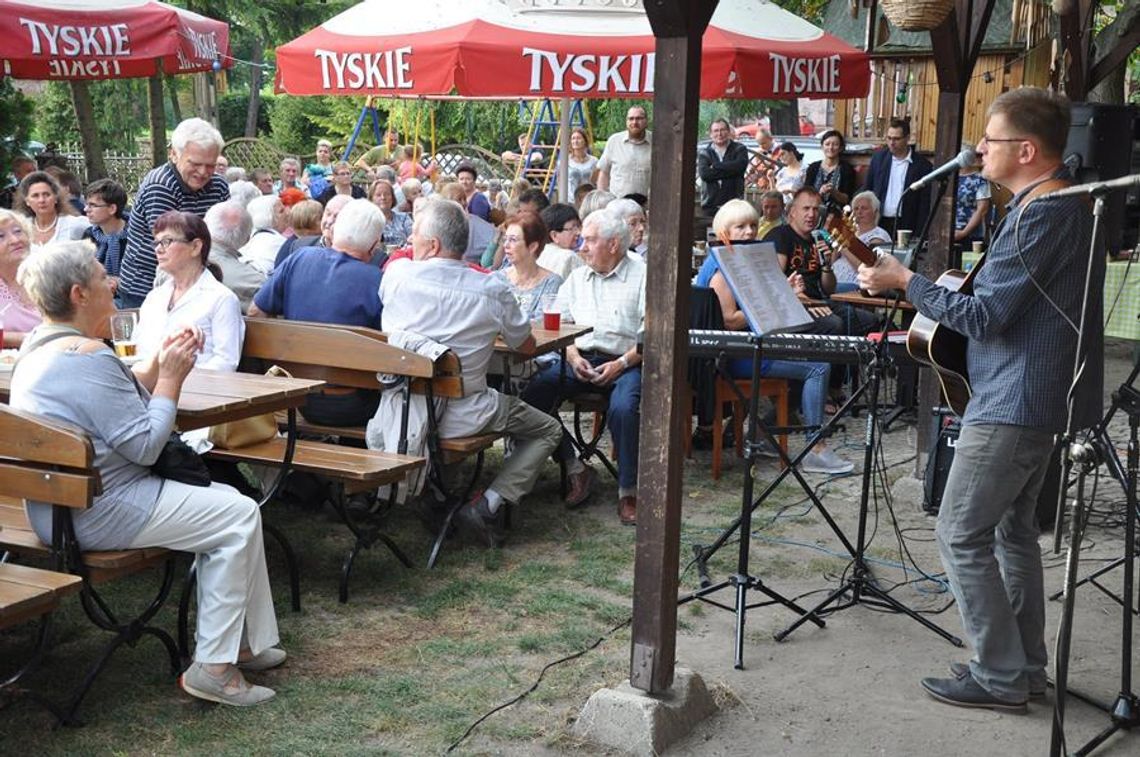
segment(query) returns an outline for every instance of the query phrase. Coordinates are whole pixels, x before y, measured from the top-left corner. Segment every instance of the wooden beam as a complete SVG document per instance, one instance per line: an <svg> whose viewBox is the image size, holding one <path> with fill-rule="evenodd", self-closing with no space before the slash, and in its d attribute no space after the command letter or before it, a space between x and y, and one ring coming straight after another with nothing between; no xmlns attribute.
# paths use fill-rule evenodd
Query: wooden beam
<svg viewBox="0 0 1140 757"><path fill-rule="evenodd" d="M1122 11L1112 25L1098 34L1094 44L1099 48L1108 44L1108 49L1100 53L1088 74L1087 81L1089 89L1096 87L1106 77L1126 62L1131 53L1140 45L1140 6L1133 6ZM1110 31L1113 35L1112 40L1107 39Z"/></svg>
<svg viewBox="0 0 1140 757"><path fill-rule="evenodd" d="M663 693L672 686L675 662L683 459L682 433L687 405L687 363L695 161L702 37L717 0L655 0L644 5L657 40L651 191L652 204L649 216L650 260L647 282L645 348L643 368L638 475L638 502L630 675L630 685L649 693Z"/></svg>
<svg viewBox="0 0 1140 757"><path fill-rule="evenodd" d="M1089 87L1088 75L1091 31L1088 27L1095 4L1095 0L1077 0L1069 4L1060 17L1060 36L1062 52L1068 56L1067 69L1062 71L1062 88L1071 101L1082 101L1086 99Z"/></svg>

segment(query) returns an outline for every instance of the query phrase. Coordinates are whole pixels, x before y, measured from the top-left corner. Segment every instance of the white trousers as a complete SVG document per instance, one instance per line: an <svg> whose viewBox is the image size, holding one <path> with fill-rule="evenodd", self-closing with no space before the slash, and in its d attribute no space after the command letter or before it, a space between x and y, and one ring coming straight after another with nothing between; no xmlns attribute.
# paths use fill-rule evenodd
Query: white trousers
<svg viewBox="0 0 1140 757"><path fill-rule="evenodd" d="M194 487L167 479L164 484L152 515L132 542L131 548L160 547L195 553L197 569L197 619L195 661L202 663L235 663L244 640L254 655L274 646L279 638L266 567L260 513L256 503L227 485L215 483L208 487Z"/></svg>

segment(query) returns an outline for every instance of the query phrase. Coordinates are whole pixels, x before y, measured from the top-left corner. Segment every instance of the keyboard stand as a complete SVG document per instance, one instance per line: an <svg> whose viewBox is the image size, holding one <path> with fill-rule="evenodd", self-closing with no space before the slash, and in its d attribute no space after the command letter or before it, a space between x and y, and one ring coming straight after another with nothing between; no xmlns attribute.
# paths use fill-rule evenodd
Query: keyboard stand
<svg viewBox="0 0 1140 757"><path fill-rule="evenodd" d="M747 400L748 413L747 438L744 444L745 478L742 498L741 515L726 534L740 526L742 536L739 540L736 573L717 583L712 583L707 571L707 560L724 542L727 537L722 535L715 548L706 549L699 545L692 545L700 580L700 589L679 598L678 604L699 600L736 614L734 664L735 669L743 669L744 626L748 610L775 604L782 605L822 628L826 625L821 618L765 585L762 579L749 573L749 560L752 510L760 503L753 503L754 482L753 469L759 454L759 431L764 434L769 444L780 450L773 433L759 418L759 395L761 375L761 356L760 337L752 337L752 395L745 399L736 384L728 375L724 352L717 360L717 373L726 378L742 401ZM734 590L735 601L732 606L709 598L713 594L730 587ZM748 602L748 590L761 592L768 600L752 603Z"/></svg>

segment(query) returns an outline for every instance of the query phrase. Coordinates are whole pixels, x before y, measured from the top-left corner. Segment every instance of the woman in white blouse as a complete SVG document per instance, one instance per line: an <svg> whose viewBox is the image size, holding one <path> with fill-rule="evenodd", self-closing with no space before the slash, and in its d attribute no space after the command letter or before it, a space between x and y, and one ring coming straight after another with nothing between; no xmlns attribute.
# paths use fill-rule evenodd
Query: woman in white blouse
<svg viewBox="0 0 1140 757"><path fill-rule="evenodd" d="M569 142L570 152L568 158L568 199L562 202L571 202L579 185L586 183L594 183L596 179L598 159L589 150L589 143L587 135L584 129L577 127L571 131Z"/></svg>
<svg viewBox="0 0 1140 757"><path fill-rule="evenodd" d="M42 171L35 171L24 177L19 186L14 204L16 210L28 216L32 223L31 250L35 251L41 246L58 241L71 241L80 239L89 224L86 218L78 215L64 196L58 183L50 174Z"/></svg>
<svg viewBox="0 0 1140 757"><path fill-rule="evenodd" d="M158 267L168 278L150 292L141 306L136 334L137 353L143 360L159 353L165 336L187 327L200 329L203 339L203 347L195 362L196 367L224 371L236 371L245 332L238 297L220 282L207 266L211 238L204 221L194 214L168 210L156 220L153 234Z"/></svg>

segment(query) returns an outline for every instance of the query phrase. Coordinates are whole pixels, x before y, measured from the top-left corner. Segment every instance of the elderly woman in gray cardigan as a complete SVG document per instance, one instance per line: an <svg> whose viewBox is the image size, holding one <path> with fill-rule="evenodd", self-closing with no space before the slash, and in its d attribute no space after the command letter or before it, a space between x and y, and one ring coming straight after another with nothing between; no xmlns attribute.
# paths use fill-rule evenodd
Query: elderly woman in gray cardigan
<svg viewBox="0 0 1140 757"><path fill-rule="evenodd" d="M269 669L284 662L266 571L259 510L255 502L221 483L202 488L156 477L150 470L171 434L182 383L193 366L203 338L195 328L167 335L157 353L130 371L103 342L114 308L110 281L88 242L51 243L27 258L19 269L18 280L42 313L44 322L26 337L11 384L10 406L81 427L91 437L104 488L92 507L74 516L75 533L83 550L162 547L195 553L198 571L198 604L195 660L179 679L182 688L195 697L245 707L273 698L273 690L246 682L242 671ZM51 507L44 503L28 502L28 517L40 538L51 543Z"/></svg>

